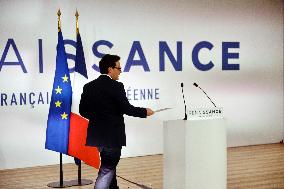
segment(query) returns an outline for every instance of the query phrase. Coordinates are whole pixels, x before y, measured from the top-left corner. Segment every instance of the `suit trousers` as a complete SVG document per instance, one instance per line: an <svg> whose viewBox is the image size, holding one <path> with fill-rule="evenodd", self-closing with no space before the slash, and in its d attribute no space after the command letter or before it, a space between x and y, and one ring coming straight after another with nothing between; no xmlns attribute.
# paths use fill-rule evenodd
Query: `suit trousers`
<svg viewBox="0 0 284 189"><path fill-rule="evenodd" d="M98 149L100 153L101 160L101 164L96 181L94 188L95 189L119 189L116 178L116 166L117 166L120 159L121 153L121 147L98 147Z"/></svg>

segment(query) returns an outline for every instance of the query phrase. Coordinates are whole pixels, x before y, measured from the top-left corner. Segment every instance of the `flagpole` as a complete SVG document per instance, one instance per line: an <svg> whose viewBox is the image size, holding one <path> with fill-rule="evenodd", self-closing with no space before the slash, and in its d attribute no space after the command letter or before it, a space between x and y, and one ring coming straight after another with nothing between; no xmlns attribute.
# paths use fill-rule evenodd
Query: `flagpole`
<svg viewBox="0 0 284 189"><path fill-rule="evenodd" d="M60 153L60 185L62 188L63 184L63 171L62 158L62 153Z"/></svg>
<svg viewBox="0 0 284 189"><path fill-rule="evenodd" d="M88 185L93 183L93 181L89 179L81 179L81 160L75 157L74 159L76 164L78 167L78 179L76 180L72 180L69 182L73 185L71 186L79 186ZM79 24L78 20L79 14L77 10L76 11L75 15L76 19L76 37L79 33ZM75 81L75 72L74 75L73 81Z"/></svg>
<svg viewBox="0 0 284 189"><path fill-rule="evenodd" d="M59 182L52 182L46 185L49 187L54 188L64 188L73 186L71 182L69 181L63 181L63 168L62 157L62 153L60 153L60 178Z"/></svg>
<svg viewBox="0 0 284 189"><path fill-rule="evenodd" d="M81 175L81 161L82 160L78 159L79 160L78 165L78 185L81 185L82 184ZM76 37L78 35L79 31L79 24L78 20L79 14L77 10L76 11L75 15L76 19Z"/></svg>
<svg viewBox="0 0 284 189"><path fill-rule="evenodd" d="M60 153L60 180L59 182L52 182L46 185L49 187L54 188L62 188L71 187L72 185L71 183L67 181L63 181L63 168L62 157L62 153ZM61 22L60 17L61 15L60 8L57 13L58 17L58 32L61 32Z"/></svg>
<svg viewBox="0 0 284 189"><path fill-rule="evenodd" d="M76 11L75 15L76 19L76 36L79 32L79 21L78 20L79 14L77 10Z"/></svg>
<svg viewBox="0 0 284 189"><path fill-rule="evenodd" d="M81 175L81 162L78 167L78 184L81 185L82 184Z"/></svg>

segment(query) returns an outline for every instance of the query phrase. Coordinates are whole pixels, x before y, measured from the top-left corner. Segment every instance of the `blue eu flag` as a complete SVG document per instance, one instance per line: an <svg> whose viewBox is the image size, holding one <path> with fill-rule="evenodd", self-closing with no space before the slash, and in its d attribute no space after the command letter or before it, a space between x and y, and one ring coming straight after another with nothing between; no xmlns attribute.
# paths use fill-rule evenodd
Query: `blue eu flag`
<svg viewBox="0 0 284 189"><path fill-rule="evenodd" d="M49 111L47 123L46 138L45 148L54 151L66 154L68 153L69 130L70 124L70 118L72 98L72 90L67 60L64 44L62 33L60 30L58 33L58 40L56 62L56 67L54 80L52 93Z"/></svg>

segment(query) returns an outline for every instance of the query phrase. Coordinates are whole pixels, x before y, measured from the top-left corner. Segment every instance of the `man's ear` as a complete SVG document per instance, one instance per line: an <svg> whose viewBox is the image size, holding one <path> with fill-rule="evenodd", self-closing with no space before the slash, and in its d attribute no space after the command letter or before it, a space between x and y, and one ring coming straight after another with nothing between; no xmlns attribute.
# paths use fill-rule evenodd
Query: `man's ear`
<svg viewBox="0 0 284 189"><path fill-rule="evenodd" d="M111 71L111 67L108 67L108 73L112 72Z"/></svg>

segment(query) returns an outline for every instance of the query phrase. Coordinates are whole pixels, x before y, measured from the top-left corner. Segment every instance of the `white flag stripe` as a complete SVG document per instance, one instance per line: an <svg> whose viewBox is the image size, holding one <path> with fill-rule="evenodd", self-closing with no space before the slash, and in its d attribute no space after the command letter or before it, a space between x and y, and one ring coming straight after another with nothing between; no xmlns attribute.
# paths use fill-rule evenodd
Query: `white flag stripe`
<svg viewBox="0 0 284 189"><path fill-rule="evenodd" d="M74 74L72 86L73 95L72 98L72 107L71 109L72 113L75 113L79 115L79 106L81 95L83 91L83 87L88 80L83 76L80 74L76 72Z"/></svg>

